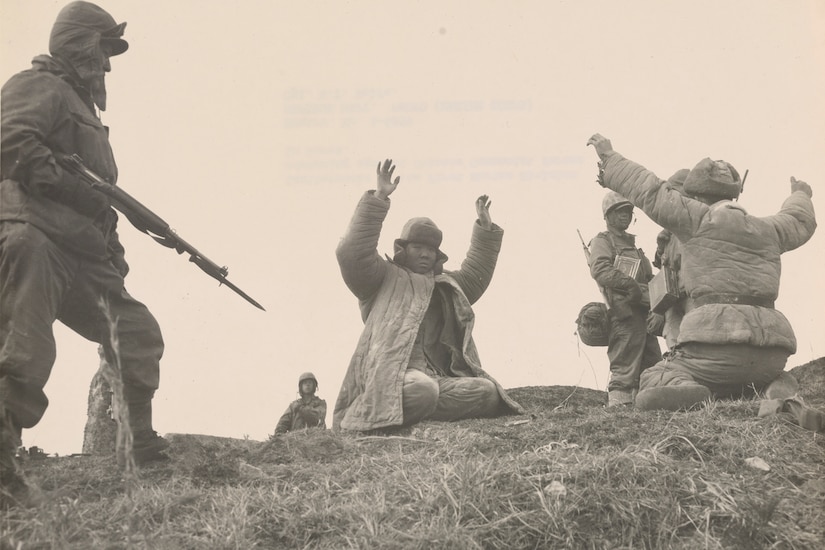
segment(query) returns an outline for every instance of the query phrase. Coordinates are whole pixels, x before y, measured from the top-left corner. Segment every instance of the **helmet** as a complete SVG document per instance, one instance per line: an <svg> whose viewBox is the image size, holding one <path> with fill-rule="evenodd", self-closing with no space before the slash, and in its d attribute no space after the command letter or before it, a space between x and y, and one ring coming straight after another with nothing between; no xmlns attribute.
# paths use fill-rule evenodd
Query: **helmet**
<svg viewBox="0 0 825 550"><path fill-rule="evenodd" d="M315 382L316 391L318 387L318 382L316 378L312 372L305 372L299 376L298 385L299 393L300 391L302 383L307 380L311 380Z"/></svg>
<svg viewBox="0 0 825 550"><path fill-rule="evenodd" d="M316 382L317 385L317 380L316 378L312 372L306 372L302 374L299 377L298 383L300 384L302 382L306 380L312 380Z"/></svg>
<svg viewBox="0 0 825 550"><path fill-rule="evenodd" d="M618 208L626 207L628 206L632 208L633 204L621 195L613 191L609 191L602 200L602 207L603 215L606 216L610 212Z"/></svg>

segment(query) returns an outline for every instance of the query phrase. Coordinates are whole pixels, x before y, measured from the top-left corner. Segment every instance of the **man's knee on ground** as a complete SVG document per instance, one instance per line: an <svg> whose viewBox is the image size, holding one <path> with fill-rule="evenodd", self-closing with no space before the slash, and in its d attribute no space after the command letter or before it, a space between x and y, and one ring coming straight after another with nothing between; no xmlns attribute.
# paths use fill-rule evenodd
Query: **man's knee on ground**
<svg viewBox="0 0 825 550"><path fill-rule="evenodd" d="M437 408L430 418L437 420L456 420L468 418L490 417L497 415L501 404L501 399L496 386L493 382L485 378L475 377L445 377L438 380L440 391Z"/></svg>
<svg viewBox="0 0 825 550"><path fill-rule="evenodd" d="M663 361L642 371L640 375L639 386L640 390L658 387L689 384L690 385L697 383L691 375L672 363Z"/></svg>
<svg viewBox="0 0 825 550"><path fill-rule="evenodd" d="M435 411L439 396L439 384L432 378L420 371L410 369L405 372L402 394L402 402L405 426L418 422Z"/></svg>

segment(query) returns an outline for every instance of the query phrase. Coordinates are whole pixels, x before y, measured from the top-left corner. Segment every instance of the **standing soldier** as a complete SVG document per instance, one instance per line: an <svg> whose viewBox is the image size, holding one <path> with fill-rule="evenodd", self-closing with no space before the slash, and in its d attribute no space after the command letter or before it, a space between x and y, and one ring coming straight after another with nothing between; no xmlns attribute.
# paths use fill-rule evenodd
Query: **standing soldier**
<svg viewBox="0 0 825 550"><path fill-rule="evenodd" d="M300 398L291 403L278 422L274 434L281 434L296 430L308 428L326 428L325 420L327 411L326 401L314 395L318 388L318 382L312 371L301 374L298 381L298 390Z"/></svg>
<svg viewBox="0 0 825 550"><path fill-rule="evenodd" d="M666 229L662 229L657 237L657 248L653 263L656 268L671 270L677 283L677 291L679 299L663 313L663 324L661 334L665 340L668 350L673 350L677 342L681 321L684 315L685 298L684 285L679 274L681 266L682 244ZM666 183L670 188L682 193L685 179L690 170L686 169L679 169Z"/></svg>
<svg viewBox="0 0 825 550"><path fill-rule="evenodd" d="M639 383L640 373L660 360L662 356L657 338L648 332L648 317L650 305L647 284L652 277L652 267L641 249L635 246L635 236L626 231L633 217L633 204L617 193L609 191L603 199L602 208L607 230L598 234L591 240L589 262L591 275L605 294L608 304L609 331L607 352L610 363L610 379L608 385L608 406L632 405Z"/></svg>
<svg viewBox="0 0 825 550"><path fill-rule="evenodd" d="M20 439L21 429L34 427L43 415L48 402L43 390L56 357L52 323L57 319L82 336L103 345L109 363L119 356L134 443L134 458L138 465L165 458L166 443L152 428L152 399L159 382L159 363L164 347L158 324L147 308L128 293L123 284L128 268L116 229L117 217L106 196L95 191L60 166L60 157L78 153L90 168L114 184L118 174L108 137L110 129L102 124L97 111L106 110L105 74L111 70L110 57L125 53L129 44L122 38L126 24L116 22L109 13L89 2L68 3L59 13L50 34L49 55L35 56L32 68L14 75L2 88L2 171L0 185L0 454L3 481L19 479L10 450Z"/></svg>

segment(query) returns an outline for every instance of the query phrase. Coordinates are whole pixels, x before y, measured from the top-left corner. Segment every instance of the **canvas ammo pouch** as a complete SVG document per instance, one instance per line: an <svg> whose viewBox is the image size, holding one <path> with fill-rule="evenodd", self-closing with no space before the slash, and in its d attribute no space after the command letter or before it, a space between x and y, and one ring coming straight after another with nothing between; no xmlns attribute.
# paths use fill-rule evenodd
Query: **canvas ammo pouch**
<svg viewBox="0 0 825 550"><path fill-rule="evenodd" d="M678 274L674 270L667 266L662 266L658 273L648 283L651 311L658 314L663 314L680 300L680 293L678 289Z"/></svg>

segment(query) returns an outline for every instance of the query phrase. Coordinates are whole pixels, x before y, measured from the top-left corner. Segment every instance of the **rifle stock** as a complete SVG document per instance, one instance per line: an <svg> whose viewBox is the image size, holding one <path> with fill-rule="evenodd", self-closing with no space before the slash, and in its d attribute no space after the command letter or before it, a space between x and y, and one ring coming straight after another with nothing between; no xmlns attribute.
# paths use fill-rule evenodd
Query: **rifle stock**
<svg viewBox="0 0 825 550"><path fill-rule="evenodd" d="M578 235L580 239L588 266L590 266L590 250L588 246L584 240L579 230L576 229ZM609 306L611 302L610 297L609 290L596 283L604 299L605 303Z"/></svg>
<svg viewBox="0 0 825 550"><path fill-rule="evenodd" d="M148 235L161 245L175 249L178 254L189 253L189 260L207 274L228 287L256 307L265 311L260 304L227 279L229 267L219 266L178 235L167 222L121 188L106 181L86 166L79 154L64 156L61 162L62 166L79 177L94 189L106 195L114 208L120 212L140 231Z"/></svg>

